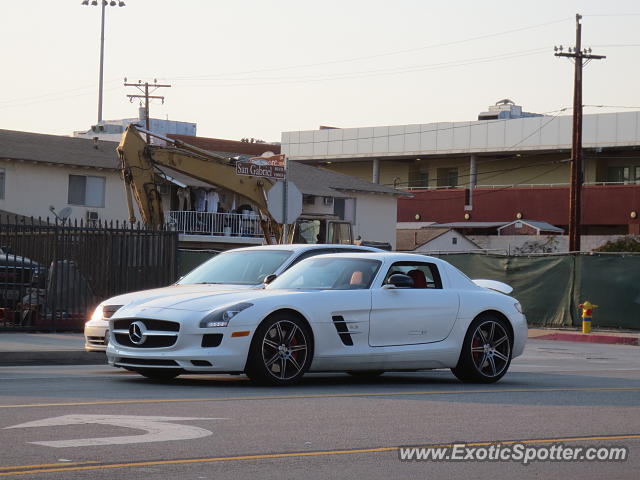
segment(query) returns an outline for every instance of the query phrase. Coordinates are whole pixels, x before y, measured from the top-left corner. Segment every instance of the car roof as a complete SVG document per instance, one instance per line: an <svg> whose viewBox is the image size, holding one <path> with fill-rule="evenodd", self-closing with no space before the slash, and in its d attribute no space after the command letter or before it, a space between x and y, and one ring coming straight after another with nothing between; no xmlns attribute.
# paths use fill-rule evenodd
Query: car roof
<svg viewBox="0 0 640 480"><path fill-rule="evenodd" d="M357 256L349 253L326 254L314 256L313 259L316 259L324 257L337 257L363 259L372 259L391 262L408 261L416 261L438 263L447 263L442 260L431 256L417 254L379 251L375 252L366 252L358 253Z"/></svg>
<svg viewBox="0 0 640 480"><path fill-rule="evenodd" d="M351 249L356 251L367 252L382 252L383 250L373 247L369 247L347 244L278 244L274 245L265 245L239 248L226 251L248 251L271 250L278 250L291 251L296 253L310 250L332 248Z"/></svg>

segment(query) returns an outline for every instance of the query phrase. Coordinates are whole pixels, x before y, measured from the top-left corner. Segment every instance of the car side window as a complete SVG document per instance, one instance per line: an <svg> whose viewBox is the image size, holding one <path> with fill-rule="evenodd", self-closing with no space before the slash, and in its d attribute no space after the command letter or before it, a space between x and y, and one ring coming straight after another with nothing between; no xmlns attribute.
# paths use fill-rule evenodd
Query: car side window
<svg viewBox="0 0 640 480"><path fill-rule="evenodd" d="M414 283L413 289L442 289L442 284L440 275L437 267L434 263L420 262L404 261L394 263L389 269L384 278L383 285L388 284L390 277L394 274L403 274L411 277Z"/></svg>

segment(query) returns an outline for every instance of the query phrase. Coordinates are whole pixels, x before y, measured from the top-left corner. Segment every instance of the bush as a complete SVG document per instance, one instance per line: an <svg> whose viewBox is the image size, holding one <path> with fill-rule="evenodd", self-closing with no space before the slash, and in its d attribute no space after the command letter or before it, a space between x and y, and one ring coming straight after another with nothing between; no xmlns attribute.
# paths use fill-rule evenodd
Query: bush
<svg viewBox="0 0 640 480"><path fill-rule="evenodd" d="M593 250L595 252L635 252L640 253L640 236L629 235L614 241L609 241L603 245Z"/></svg>

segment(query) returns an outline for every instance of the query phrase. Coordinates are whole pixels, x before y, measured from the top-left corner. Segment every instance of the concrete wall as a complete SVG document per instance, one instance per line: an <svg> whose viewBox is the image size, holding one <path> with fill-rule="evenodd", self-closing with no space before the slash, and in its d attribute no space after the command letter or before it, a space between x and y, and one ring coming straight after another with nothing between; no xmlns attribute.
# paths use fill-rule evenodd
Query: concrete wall
<svg viewBox="0 0 640 480"><path fill-rule="evenodd" d="M495 235L489 236L471 236L470 234L469 239L484 249L493 250L501 250L495 253L514 253L526 246L525 244L534 242L538 244L544 244L552 240L548 246L552 248L552 252L557 252L559 253L568 252L568 235L562 235L549 236L545 235L509 235L499 236ZM614 241L622 237L615 235L583 235L581 238L581 251L590 251L604 244L608 241Z"/></svg>
<svg viewBox="0 0 640 480"><path fill-rule="evenodd" d="M354 238L360 235L363 240L389 242L395 250L396 236L397 200L395 197L388 195L355 194L356 200L356 208L354 228Z"/></svg>
<svg viewBox="0 0 640 480"><path fill-rule="evenodd" d="M52 166L22 162L0 160L0 168L5 168L5 194L4 199L0 199L0 209L27 216L42 217L54 217L49 210L50 205L54 206L57 212L68 206L72 208L71 219L86 219L86 211L97 211L101 220L128 220L128 212L123 184L118 172L110 170L89 168L75 168L64 166ZM105 177L105 207L87 207L68 204L68 197L69 175L84 175Z"/></svg>

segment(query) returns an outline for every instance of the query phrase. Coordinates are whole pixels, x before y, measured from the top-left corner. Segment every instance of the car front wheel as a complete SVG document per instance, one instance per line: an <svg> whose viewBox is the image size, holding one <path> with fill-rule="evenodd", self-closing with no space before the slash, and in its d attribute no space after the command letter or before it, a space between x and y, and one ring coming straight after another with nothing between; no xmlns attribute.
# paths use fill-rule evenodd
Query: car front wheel
<svg viewBox="0 0 640 480"><path fill-rule="evenodd" d="M466 334L457 366L451 370L457 378L464 382L475 383L492 383L498 381L507 372L511 359L512 340L506 322L502 319L492 314L485 314L473 321Z"/></svg>
<svg viewBox="0 0 640 480"><path fill-rule="evenodd" d="M305 322L294 316L283 313L273 315L262 323L255 332L251 346L245 372L251 379L259 383L273 385L284 385L291 384L299 380L308 369L311 362L313 353L311 333Z"/></svg>

